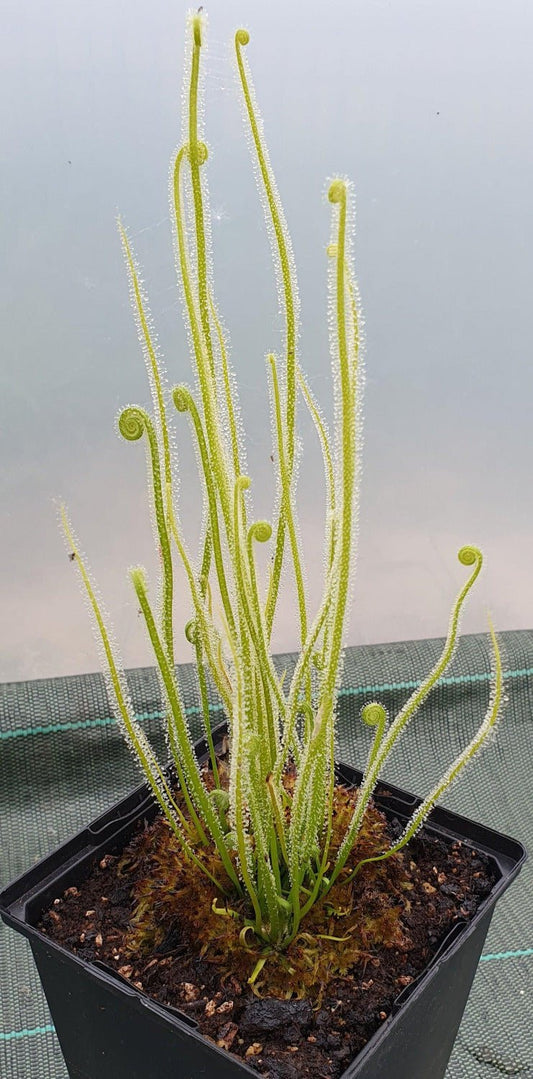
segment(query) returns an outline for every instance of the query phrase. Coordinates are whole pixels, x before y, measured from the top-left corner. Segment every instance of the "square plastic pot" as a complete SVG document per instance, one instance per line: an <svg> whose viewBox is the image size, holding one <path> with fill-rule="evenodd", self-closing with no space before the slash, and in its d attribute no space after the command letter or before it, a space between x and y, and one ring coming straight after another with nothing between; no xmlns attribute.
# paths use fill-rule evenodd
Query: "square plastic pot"
<svg viewBox="0 0 533 1079"><path fill-rule="evenodd" d="M0 895L0 912L4 921L29 940L71 1079L239 1079L258 1075L244 1061L223 1050L201 1035L194 1020L179 1011L156 1003L98 960L90 964L65 950L35 928L42 915L66 888L89 875L92 867L105 854L122 851L140 819L152 820L158 810L146 786L142 786L6 888ZM396 998L390 1015L343 1073L343 1079L443 1079L497 900L518 873L527 855L520 843L438 807L431 814L425 828L451 844L455 839L490 856L498 876L491 892L468 923L456 923L425 971ZM390 817L406 820L421 800L390 785L375 797L376 804ZM360 783L360 773L346 765L338 766L338 778L348 786ZM199 759L207 754L204 740L196 745ZM224 727L215 732L221 738Z"/></svg>

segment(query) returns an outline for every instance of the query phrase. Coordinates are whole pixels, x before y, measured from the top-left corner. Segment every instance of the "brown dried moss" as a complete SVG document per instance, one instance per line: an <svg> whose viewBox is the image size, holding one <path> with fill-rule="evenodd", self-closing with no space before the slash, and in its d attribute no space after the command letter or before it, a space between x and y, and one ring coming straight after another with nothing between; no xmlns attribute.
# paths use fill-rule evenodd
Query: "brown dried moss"
<svg viewBox="0 0 533 1079"><path fill-rule="evenodd" d="M407 943L399 921L405 906L406 875L403 855L396 855L386 862L365 866L350 885L338 881L324 900L318 900L303 921L298 935L283 952L267 949L248 931L244 944L240 935L245 920L250 914L245 901L236 896L224 901L219 892L185 860L178 842L164 819L159 818L132 843L119 864L119 871L123 876L138 875L134 890L135 911L124 944L130 956L152 953L177 934L195 948L198 957L219 967L223 979L238 970L243 981L250 977L261 957L267 959L253 987L256 994L280 997L309 997L320 1000L330 981L349 972L356 964L369 962L377 946L400 949ZM351 869L362 859L379 853L390 844L387 822L382 813L372 806L368 811L346 870ZM332 857L340 845L354 809L356 794L339 785L335 791L332 845ZM212 874L230 887L216 852L208 851L203 856ZM386 888L378 882L386 878Z"/></svg>

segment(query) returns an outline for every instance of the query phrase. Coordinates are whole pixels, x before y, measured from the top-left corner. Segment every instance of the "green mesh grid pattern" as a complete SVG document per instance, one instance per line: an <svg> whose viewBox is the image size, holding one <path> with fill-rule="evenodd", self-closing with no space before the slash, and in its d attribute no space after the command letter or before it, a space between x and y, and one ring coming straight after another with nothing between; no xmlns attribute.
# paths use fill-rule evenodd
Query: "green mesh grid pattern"
<svg viewBox="0 0 533 1079"><path fill-rule="evenodd" d="M1 885L5 885L128 792L139 780L139 773L111 717L103 677L97 674L0 686L1 828ZM446 1079L499 1079L500 1075L533 1079L533 868L530 862L497 907ZM445 803L452 809L514 837L533 850L533 818L530 812L533 769L533 631L502 633L508 701L494 741L449 792ZM464 637L450 670L396 749L387 774L388 780L424 796L480 723L488 701L490 681L490 649L485 636ZM27 942L1 924L0 929L0 1076L4 1079L68 1079ZM438 657L442 642L431 640L349 649L346 653L340 703L338 759L360 766L365 759L369 735L358 719L361 705L378 698L391 711L396 711ZM127 672L137 718L162 749L160 689L152 668ZM194 670L186 665L179 670L183 693L195 735L202 730ZM295 657L279 656L279 667L290 666ZM213 697L213 719L222 718Z"/></svg>

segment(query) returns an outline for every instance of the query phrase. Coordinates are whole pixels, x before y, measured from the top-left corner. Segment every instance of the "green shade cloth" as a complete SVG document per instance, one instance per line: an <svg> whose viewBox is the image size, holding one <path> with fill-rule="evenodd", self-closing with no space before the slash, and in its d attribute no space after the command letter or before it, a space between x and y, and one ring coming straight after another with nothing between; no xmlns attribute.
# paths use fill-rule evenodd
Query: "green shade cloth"
<svg viewBox="0 0 533 1079"><path fill-rule="evenodd" d="M0 714L2 885L16 877L138 784L140 774L112 718L102 674L7 684L0 687ZM446 1079L498 1079L499 1075L533 1079L533 868L530 863L498 904ZM533 850L533 818L529 807L533 791L533 630L502 633L507 702L493 743L482 752L444 799L447 807L510 835ZM396 748L386 774L388 780L424 796L479 726L487 707L490 691L490 644L486 636L464 636L450 668ZM4 1079L66 1079L67 1073L26 941L2 925L0 929L0 1076ZM393 714L436 662L443 641L431 640L347 649L339 701L338 759L362 766L371 735L359 720L361 706L370 700L380 700ZM155 670L139 669L126 673L139 722L163 752L161 699ZM178 672L194 735L202 733L194 667L182 666ZM295 656L279 656L279 668L292 666ZM223 718L213 695L213 721Z"/></svg>

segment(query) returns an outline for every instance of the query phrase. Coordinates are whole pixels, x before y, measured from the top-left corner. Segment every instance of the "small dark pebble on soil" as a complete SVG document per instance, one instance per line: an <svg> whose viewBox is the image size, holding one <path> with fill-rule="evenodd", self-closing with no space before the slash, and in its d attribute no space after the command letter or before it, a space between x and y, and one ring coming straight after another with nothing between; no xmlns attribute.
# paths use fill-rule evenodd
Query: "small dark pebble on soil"
<svg viewBox="0 0 533 1079"><path fill-rule="evenodd" d="M268 999L254 1001L246 1005L240 1019L240 1028L246 1035L277 1031L286 1026L298 1023L302 1032L310 1025L312 1017L312 1007L309 1001Z"/></svg>

